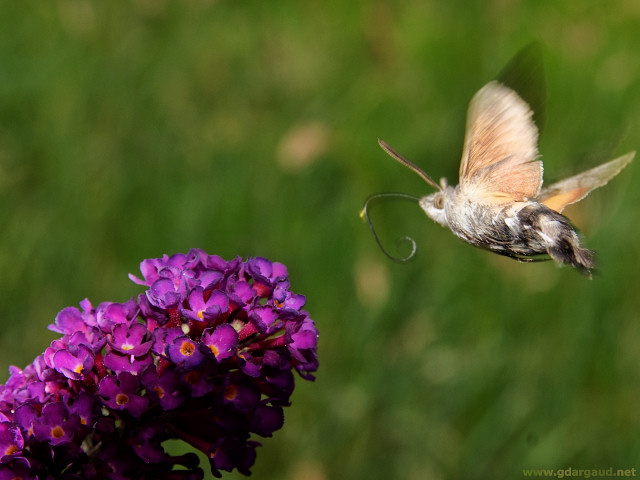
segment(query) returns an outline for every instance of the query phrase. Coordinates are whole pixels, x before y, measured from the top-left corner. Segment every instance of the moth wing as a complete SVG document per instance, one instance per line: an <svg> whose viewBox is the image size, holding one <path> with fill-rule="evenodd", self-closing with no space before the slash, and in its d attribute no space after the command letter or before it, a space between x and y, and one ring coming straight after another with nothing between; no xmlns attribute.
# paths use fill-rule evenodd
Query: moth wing
<svg viewBox="0 0 640 480"><path fill-rule="evenodd" d="M535 200L560 213L567 205L578 202L585 197L593 190L604 185L621 171L635 157L635 152L630 152L613 160L566 179L560 181L544 188Z"/></svg>
<svg viewBox="0 0 640 480"><path fill-rule="evenodd" d="M543 166L541 161L536 160L538 153L537 149L538 131L532 119L533 113L526 102L511 89L497 82L493 81L484 86L471 100L468 112L465 139L459 174L461 190L479 200L491 203L504 203L534 198L538 196L542 183Z"/></svg>

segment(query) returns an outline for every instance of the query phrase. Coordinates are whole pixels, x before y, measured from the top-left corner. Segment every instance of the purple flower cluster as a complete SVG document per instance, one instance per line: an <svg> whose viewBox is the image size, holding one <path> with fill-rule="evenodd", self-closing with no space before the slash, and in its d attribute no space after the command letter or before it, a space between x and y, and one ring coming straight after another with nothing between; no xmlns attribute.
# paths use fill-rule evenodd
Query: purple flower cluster
<svg viewBox="0 0 640 480"><path fill-rule="evenodd" d="M316 350L318 334L314 323L303 308L305 297L291 292L286 266L260 257L227 261L194 248L189 253L144 260L141 264L142 280L130 274L132 281L149 288L143 295L123 303L102 303L96 307L84 299L80 310L69 306L59 313L50 329L63 335L23 370L11 366L9 380L0 387L0 479L199 479L204 476L195 453L171 457L161 445L167 439L181 439L208 456L212 473L219 478L221 470L248 473L255 460L258 443L251 435L268 437L283 426L283 407L288 406L294 387L293 369L310 381L318 365Z"/></svg>

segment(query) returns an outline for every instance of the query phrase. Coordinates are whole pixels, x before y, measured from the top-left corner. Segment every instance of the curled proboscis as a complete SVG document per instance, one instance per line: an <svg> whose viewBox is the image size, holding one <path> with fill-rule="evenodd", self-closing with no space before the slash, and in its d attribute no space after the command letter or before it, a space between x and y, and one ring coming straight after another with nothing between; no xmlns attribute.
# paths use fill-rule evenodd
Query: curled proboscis
<svg viewBox="0 0 640 480"><path fill-rule="evenodd" d="M372 233L374 238L380 249L387 257L397 262L405 262L413 258L416 252L417 248L415 240L408 236L401 237L396 240L396 245L399 247L400 242L407 242L411 245L411 250L409 254L403 257L395 256L388 252L382 244L376 232L369 215L368 209L371 202L383 199L403 199L418 202L419 198L409 194L394 192L387 193L380 193L372 195L366 200L360 215L367 223Z"/></svg>

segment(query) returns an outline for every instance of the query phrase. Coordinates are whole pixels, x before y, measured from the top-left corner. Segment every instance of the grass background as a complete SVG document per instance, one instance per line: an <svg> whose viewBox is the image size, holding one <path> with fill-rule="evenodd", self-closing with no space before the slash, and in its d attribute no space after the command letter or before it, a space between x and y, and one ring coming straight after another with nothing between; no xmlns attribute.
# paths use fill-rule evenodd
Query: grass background
<svg viewBox="0 0 640 480"><path fill-rule="evenodd" d="M640 468L640 321L638 291L640 172L636 164L567 213L599 255L602 273L591 281L550 263L524 265L469 247L426 218L416 206L402 202L379 205L374 213L385 242L408 233L418 239L418 258L406 265L395 264L381 254L357 213L367 195L378 191L430 192L420 179L388 158L376 145L380 136L435 177L456 180L467 104L474 92L493 78L520 48L536 39L543 47L548 92L547 119L540 147L549 182L640 147L640 4L636 1L315 1L199 1L139 0L127 2L60 1L4 3L0 16L0 364L26 365L55 337L45 329L59 310L88 296L93 302L126 300L141 290L127 279L142 259L199 247L226 257L259 255L288 264L294 290L307 295L307 307L320 328L320 370L315 384L299 381L283 428L259 449L253 477L263 479L457 479L522 478L522 468Z"/></svg>

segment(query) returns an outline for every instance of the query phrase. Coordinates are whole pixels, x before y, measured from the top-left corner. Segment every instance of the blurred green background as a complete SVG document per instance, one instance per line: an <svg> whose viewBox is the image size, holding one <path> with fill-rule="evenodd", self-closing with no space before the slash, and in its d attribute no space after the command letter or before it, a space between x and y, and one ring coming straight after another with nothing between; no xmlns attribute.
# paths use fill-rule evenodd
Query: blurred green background
<svg viewBox="0 0 640 480"><path fill-rule="evenodd" d="M456 181L467 105L474 92L496 75L517 51L534 39L542 44L547 83L547 119L540 145L547 181L554 181L640 146L640 1L622 1L254 1L196 1L140 0L125 2L63 0L51 2L4 2L0 12L0 357L2 366L27 364L56 337L45 329L60 309L88 297L94 302L124 300L142 291L126 278L143 259L200 247L224 257L258 255L287 264L295 291L307 295L307 307L320 329L320 369L316 383L299 381L283 428L261 446L252 474L259 479L482 479L523 478L523 468L640 468L640 359L639 240L640 170L636 161L609 185L566 212L583 232L585 244L599 252L600 274L590 281L571 269L548 263L525 265L465 245L405 201L376 205L373 217L386 244L408 233L418 240L418 256L403 266L384 258L358 214L366 196L384 190L428 194L429 186L381 152L375 139L380 136L435 177Z"/></svg>

